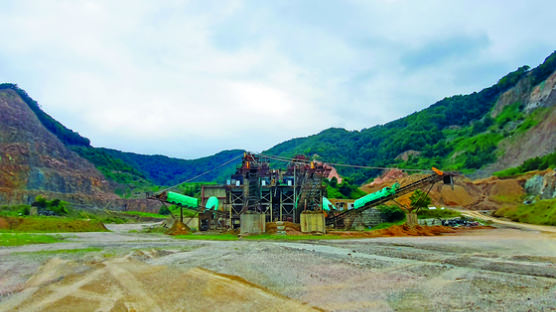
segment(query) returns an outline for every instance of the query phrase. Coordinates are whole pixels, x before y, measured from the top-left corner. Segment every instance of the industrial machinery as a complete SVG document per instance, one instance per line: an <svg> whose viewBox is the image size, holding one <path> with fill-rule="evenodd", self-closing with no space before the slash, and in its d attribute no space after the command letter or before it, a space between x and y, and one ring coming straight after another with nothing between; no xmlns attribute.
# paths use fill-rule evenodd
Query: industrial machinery
<svg viewBox="0 0 556 312"><path fill-rule="evenodd" d="M440 181L453 186L453 180L454 174L445 172L433 167L433 174L425 177L414 182L403 186L396 182L392 186L384 188L376 192L368 194L356 200L352 209L329 214L326 220L326 225L333 225L336 227L344 227L344 220L362 212L366 210L395 199L403 195L424 187L429 186L429 189L426 194L428 194L434 184Z"/></svg>
<svg viewBox="0 0 556 312"><path fill-rule="evenodd" d="M183 213L183 208L194 210L198 212L199 222L199 226L201 230L207 230L211 228L215 228L222 227L222 222L217 222L225 216L223 212L218 210L219 204L218 198L214 197L210 197L205 205L206 206L200 206L197 198L185 195L170 191L164 191L158 194L148 194L146 198L158 200L164 204L172 204L177 205L180 209L180 222L184 222Z"/></svg>
<svg viewBox="0 0 556 312"><path fill-rule="evenodd" d="M353 209L337 210L326 197L326 188L323 183L323 179L327 178L332 168L326 164L310 160L301 154L290 160L285 169L271 169L270 160L284 161L284 158L273 158L269 156L248 153L244 153L242 163L224 185L208 185L202 187L200 204L196 198L169 191L165 191L155 195L150 194L147 198L156 199L164 203L173 204L198 211L201 229L240 228L241 216L245 214L256 214L261 216L261 222L287 221L299 223L302 212L307 211L323 212L326 218L325 223L329 226L342 227L346 225L344 221L366 210L395 199L414 190L430 185L429 191L436 182L443 181L447 184L453 184L453 174L433 168L433 174L403 186L397 183L357 199L354 203ZM183 220L183 213L180 213L180 219Z"/></svg>
<svg viewBox="0 0 556 312"><path fill-rule="evenodd" d="M323 179L331 169L323 164L308 160L305 156L301 155L296 156L290 161L285 169L270 169L269 158L245 152L242 164L227 182L226 187L227 200L225 205L229 205L229 217L233 226L238 226L240 215L247 212L252 212L265 214L266 222L281 221L299 222L299 217L302 211L309 210L322 210L322 199L325 194L325 188L322 183Z"/></svg>

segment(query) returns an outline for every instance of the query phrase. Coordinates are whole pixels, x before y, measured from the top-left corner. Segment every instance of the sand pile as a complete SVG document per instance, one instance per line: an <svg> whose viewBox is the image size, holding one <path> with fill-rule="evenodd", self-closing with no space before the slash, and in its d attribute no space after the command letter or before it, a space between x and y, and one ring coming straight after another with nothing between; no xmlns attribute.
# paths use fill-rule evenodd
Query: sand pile
<svg viewBox="0 0 556 312"><path fill-rule="evenodd" d="M506 196L511 197L516 196L520 196L525 194L524 189L516 179L496 179L489 183L485 184L489 196ZM475 183L479 186L480 184Z"/></svg>
<svg viewBox="0 0 556 312"><path fill-rule="evenodd" d="M288 235L303 235L300 224L296 224L291 222L284 221L282 226L284 226L284 230L281 231L286 231L287 236ZM268 222L265 227L267 235L268 234L275 234L279 231L276 222Z"/></svg>
<svg viewBox="0 0 556 312"><path fill-rule="evenodd" d="M191 233L191 229L186 225L180 221L178 220L176 220L173 224L172 226L167 232L168 235L184 235L189 234Z"/></svg>
<svg viewBox="0 0 556 312"><path fill-rule="evenodd" d="M452 191L452 187L448 185L442 185L440 189L440 196L444 205L453 206L461 206L459 207L467 206L471 204L477 200L477 199L472 196L466 188L460 185L454 185L454 189Z"/></svg>

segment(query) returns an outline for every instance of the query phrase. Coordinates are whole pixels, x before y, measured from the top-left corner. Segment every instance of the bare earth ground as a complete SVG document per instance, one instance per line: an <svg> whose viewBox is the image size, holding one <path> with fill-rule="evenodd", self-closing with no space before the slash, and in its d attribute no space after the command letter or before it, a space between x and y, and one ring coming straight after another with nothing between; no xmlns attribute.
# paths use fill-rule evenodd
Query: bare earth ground
<svg viewBox="0 0 556 312"><path fill-rule="evenodd" d="M109 228L115 232L101 233L71 233L67 243L0 248L0 311L312 311L316 310L351 311L556 311L556 234L509 228L470 231L456 234L431 237L403 237L342 240L290 242L252 241L184 241L158 234L129 233L130 225L117 225ZM72 253L53 250L95 248Z"/></svg>

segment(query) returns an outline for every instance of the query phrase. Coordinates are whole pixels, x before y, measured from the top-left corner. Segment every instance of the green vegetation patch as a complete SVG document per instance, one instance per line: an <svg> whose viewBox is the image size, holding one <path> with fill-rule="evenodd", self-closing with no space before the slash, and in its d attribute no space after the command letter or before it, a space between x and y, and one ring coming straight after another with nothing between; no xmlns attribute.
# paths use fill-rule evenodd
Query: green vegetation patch
<svg viewBox="0 0 556 312"><path fill-rule="evenodd" d="M31 206L36 207L40 211L47 211L51 214L60 216L61 215L67 215L70 211L69 207L69 203L59 200L61 199L57 199L47 200L44 196L38 195L35 199Z"/></svg>
<svg viewBox="0 0 556 312"><path fill-rule="evenodd" d="M533 224L548 225L556 225L556 199L547 199L545 200L540 200L528 205L523 204L516 207L514 206L504 206L496 211L493 215L500 217L505 217L510 219L513 221Z"/></svg>
<svg viewBox="0 0 556 312"><path fill-rule="evenodd" d="M465 138L461 139L455 144L454 149L456 151L454 159L455 159L454 168L459 170L468 169L477 169L496 160L496 156L495 153L498 143L504 138L502 134L494 132L488 132L486 133L482 133L469 138Z"/></svg>
<svg viewBox="0 0 556 312"><path fill-rule="evenodd" d="M63 240L62 236L58 235L35 234L23 233L8 233L0 232L0 246L16 246L32 244L44 244L61 242Z"/></svg>
<svg viewBox="0 0 556 312"><path fill-rule="evenodd" d="M155 187L152 182L148 181L144 173L138 170L124 161L111 155L104 150L95 148L88 146L72 146L72 149L82 157L93 163L96 167L106 178L120 184L115 188L115 192L123 198L129 198L133 191L152 191Z"/></svg>
<svg viewBox="0 0 556 312"><path fill-rule="evenodd" d="M396 224L401 221L405 221L406 215L406 214L400 207L396 206L381 205L376 208L380 211L381 218L385 220L386 220L387 223L395 224Z"/></svg>
<svg viewBox="0 0 556 312"><path fill-rule="evenodd" d="M556 149L553 153L540 157L535 157L527 160L523 162L520 166L506 169L501 171L495 172L494 175L500 178L505 178L514 177L521 174L529 171L538 170L544 170L550 168L556 168Z"/></svg>
<svg viewBox="0 0 556 312"><path fill-rule="evenodd" d="M515 102L515 103L505 106L501 113L495 118L496 123L497 125L500 129L504 127L508 122L520 120L522 118L521 109L521 103L519 102Z"/></svg>
<svg viewBox="0 0 556 312"><path fill-rule="evenodd" d="M15 232L50 232L54 233L69 232L102 232L109 231L104 227L103 223L97 220L84 220L61 217L29 216L31 217L4 217L0 218L0 229L9 230Z"/></svg>
<svg viewBox="0 0 556 312"><path fill-rule="evenodd" d="M189 218L198 216L198 212L194 210L186 208L183 208L183 216ZM169 211L175 216L179 216L180 214L180 207L177 205L172 205L168 206Z"/></svg>
<svg viewBox="0 0 556 312"><path fill-rule="evenodd" d="M30 210L31 205L3 205L1 206L0 207L0 216L7 217L16 217L26 215L28 215Z"/></svg>
<svg viewBox="0 0 556 312"><path fill-rule="evenodd" d="M333 177L329 182L326 178L324 181L327 191L327 198L346 199L356 199L366 195L366 193L360 189L354 184L352 180L348 178L343 178L342 183L338 183L336 177Z"/></svg>

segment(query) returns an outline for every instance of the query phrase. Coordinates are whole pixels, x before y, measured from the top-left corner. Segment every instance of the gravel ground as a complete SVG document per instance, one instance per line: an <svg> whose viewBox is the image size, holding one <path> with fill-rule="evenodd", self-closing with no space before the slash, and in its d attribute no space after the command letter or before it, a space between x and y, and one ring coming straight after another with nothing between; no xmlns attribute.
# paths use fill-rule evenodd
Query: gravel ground
<svg viewBox="0 0 556 312"><path fill-rule="evenodd" d="M158 234L129 233L130 225L119 225L110 227L111 233L71 233L67 243L0 248L0 312L3 302L9 301L13 294L25 289L25 281L36 273L41 264L56 256L80 262L102 259L102 255L122 256L134 249L163 251L139 260L154 267L164 267L184 274L197 267L208 269L219 273L235 275L272 291L325 310L338 311L469 311L473 310L492 311L556 311L556 237L552 234L512 229L475 230L457 234L432 237L410 237L294 242L250 241L184 241ZM92 248L102 249L100 251L58 255L51 250Z"/></svg>

